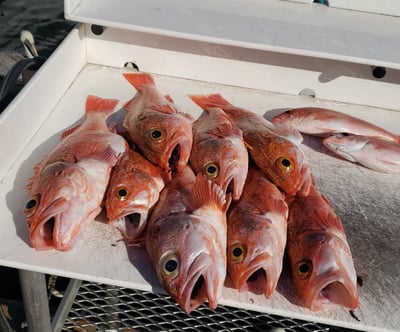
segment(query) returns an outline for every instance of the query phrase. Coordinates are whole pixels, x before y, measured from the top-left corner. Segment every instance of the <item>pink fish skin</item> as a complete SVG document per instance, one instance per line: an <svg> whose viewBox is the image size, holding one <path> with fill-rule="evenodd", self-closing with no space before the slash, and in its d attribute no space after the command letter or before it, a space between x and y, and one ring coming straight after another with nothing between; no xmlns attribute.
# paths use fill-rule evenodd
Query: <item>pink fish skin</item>
<svg viewBox="0 0 400 332"><path fill-rule="evenodd" d="M227 220L228 234L227 255L228 273L236 289L240 291L248 291L258 294L264 294L267 298L271 297L275 290L282 270L283 258L286 243L288 208L284 196L274 184L267 180L264 174L254 167L250 167L243 193L239 201L233 203L228 213Z"/></svg>
<svg viewBox="0 0 400 332"><path fill-rule="evenodd" d="M359 307L359 301L357 291L357 278L351 253L341 221L334 211L327 198L323 195L313 186L308 196L303 198L297 197L290 203L289 208L287 243L287 251L291 264L292 278L302 305L314 311L325 310L337 305L353 309Z"/></svg>
<svg viewBox="0 0 400 332"><path fill-rule="evenodd" d="M162 168L163 170L170 171L176 170L180 172L188 162L193 142L192 133L192 126L193 120L190 115L178 111L177 107L169 96L164 96L160 94L151 75L147 73L128 73L123 75L130 84L134 86L139 93L125 104L126 114L123 123L129 134L130 138L148 160Z"/></svg>
<svg viewBox="0 0 400 332"><path fill-rule="evenodd" d="M217 93L210 95L189 96L193 101L202 108L218 107L228 114L235 124L242 130L244 139L248 147L249 154L259 168L271 181L289 195L293 196L295 195L306 196L312 183L312 177L311 170L302 151L299 146L282 134L281 129L277 130L265 119L261 116L252 112L239 107L234 106Z"/></svg>
<svg viewBox="0 0 400 332"><path fill-rule="evenodd" d="M303 133L312 135L326 137L338 133L360 135L377 137L398 142L400 141L400 136L392 133L382 128L371 123L344 113L325 108L309 107L291 109L276 116L271 121L276 124L284 124L294 128Z"/></svg>
<svg viewBox="0 0 400 332"><path fill-rule="evenodd" d="M161 193L159 201L155 206L148 221L146 248L149 256L155 268L160 283L187 314L208 300L210 308L215 309L221 295L226 275L226 212L231 200L225 197L223 190L217 185L208 180L201 174L196 177L190 167L186 166L181 173L176 173Z"/></svg>
<svg viewBox="0 0 400 332"><path fill-rule="evenodd" d="M85 227L94 220L101 210L101 205L110 175L111 170L127 147L123 138L109 130L106 123L106 119L113 111L118 102L114 99L104 99L94 96L88 96L86 103L86 118L81 125L66 131L62 136L62 141L39 163L35 166L34 173L27 186L30 196L24 210L30 229L30 240L33 247L38 250L56 249L62 251L70 250Z"/></svg>
<svg viewBox="0 0 400 332"><path fill-rule="evenodd" d="M205 110L193 125L193 145L190 157L190 164L196 174L202 173L209 179L220 186L226 193L231 193L233 200L239 199L243 189L247 174L248 168L248 153L243 138L242 131L234 125L228 116L222 109L216 108L210 108Z"/></svg>
<svg viewBox="0 0 400 332"><path fill-rule="evenodd" d="M400 144L396 142L376 137L371 137L356 135L344 135L338 134L324 138L323 143L326 148L347 160L358 163L364 166L379 172L388 173L400 173Z"/></svg>
<svg viewBox="0 0 400 332"><path fill-rule="evenodd" d="M129 148L121 158L114 168L112 172L107 191L106 198L106 207L108 223L118 229L128 245L140 245L143 237L143 230L145 229L149 212L159 198L159 194L164 187L166 182L170 180L170 175L165 172L160 168L150 162L137 152Z"/></svg>

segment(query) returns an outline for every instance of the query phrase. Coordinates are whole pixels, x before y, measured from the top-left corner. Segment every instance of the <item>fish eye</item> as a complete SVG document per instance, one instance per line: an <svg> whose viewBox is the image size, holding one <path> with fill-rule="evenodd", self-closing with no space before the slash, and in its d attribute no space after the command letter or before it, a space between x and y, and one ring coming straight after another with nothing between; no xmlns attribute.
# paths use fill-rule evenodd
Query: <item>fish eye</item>
<svg viewBox="0 0 400 332"><path fill-rule="evenodd" d="M154 141L158 142L164 139L164 135L162 130L157 128L154 128L149 131L149 136L152 141Z"/></svg>
<svg viewBox="0 0 400 332"><path fill-rule="evenodd" d="M39 196L37 195L35 196L33 196L30 200L29 199L25 205L24 212L27 217L29 217L33 215L34 214L39 203Z"/></svg>
<svg viewBox="0 0 400 332"><path fill-rule="evenodd" d="M275 162L276 167L281 170L285 172L291 172L294 166L292 160L289 158L284 156L280 156L282 157L277 158Z"/></svg>
<svg viewBox="0 0 400 332"><path fill-rule="evenodd" d="M236 244L232 246L230 250L230 257L233 263L238 263L242 262L245 256L245 247L241 244Z"/></svg>
<svg viewBox="0 0 400 332"><path fill-rule="evenodd" d="M297 273L301 279L305 279L309 277L311 275L312 269L312 261L308 259L304 259L297 263Z"/></svg>
<svg viewBox="0 0 400 332"><path fill-rule="evenodd" d="M161 260L161 265L162 271L164 275L170 278L174 278L178 275L179 271L179 262L178 257L174 254L164 256Z"/></svg>
<svg viewBox="0 0 400 332"><path fill-rule="evenodd" d="M129 194L129 192L127 188L126 187L122 187L118 189L116 193L116 197L121 201L124 201L127 197Z"/></svg>
<svg viewBox="0 0 400 332"><path fill-rule="evenodd" d="M215 163L208 163L204 168L204 173L208 179L212 179L217 177L219 172L219 168L217 164Z"/></svg>

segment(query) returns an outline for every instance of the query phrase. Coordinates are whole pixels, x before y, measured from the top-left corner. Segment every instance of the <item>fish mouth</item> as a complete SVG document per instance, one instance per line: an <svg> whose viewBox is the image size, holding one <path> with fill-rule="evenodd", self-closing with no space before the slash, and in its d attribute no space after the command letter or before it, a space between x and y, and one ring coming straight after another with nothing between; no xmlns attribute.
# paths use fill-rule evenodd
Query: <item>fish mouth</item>
<svg viewBox="0 0 400 332"><path fill-rule="evenodd" d="M68 201L64 197L60 197L52 202L45 210L41 213L39 221L37 223L33 221L31 225L30 236L31 242L34 247L38 250L45 250L50 249L55 247L55 232L56 224L59 223L61 213L67 210L68 206Z"/></svg>
<svg viewBox="0 0 400 332"><path fill-rule="evenodd" d="M356 288L356 283L352 283L348 278L344 278L335 274L327 280L320 284L315 290L313 296L310 297L310 301L309 306L311 310L316 311L327 309L335 305L343 306L350 309L356 309L359 305L359 301Z"/></svg>
<svg viewBox="0 0 400 332"><path fill-rule="evenodd" d="M119 230L121 234L124 238L128 245L136 245L147 223L147 219L148 213L141 211L136 210L131 213L120 216L109 223L114 226Z"/></svg>
<svg viewBox="0 0 400 332"><path fill-rule="evenodd" d="M176 170L180 171L182 170L180 166L181 150L181 146L179 143L174 146L169 154L168 164L168 168L172 171L172 170Z"/></svg>
<svg viewBox="0 0 400 332"><path fill-rule="evenodd" d="M264 294L267 298L271 297L274 292L275 291L279 276L275 273L274 269L270 267L272 258L270 254L266 253L259 255L253 260L249 263L248 267L238 278L234 278L235 287L241 292L249 291L257 295Z"/></svg>
<svg viewBox="0 0 400 332"><path fill-rule="evenodd" d="M202 253L194 260L189 269L186 281L179 295L181 306L186 313L189 313L197 308L208 300L210 308L214 309L216 308L220 291L219 287L214 287L215 281L218 277L215 272L216 270L213 259L208 254Z"/></svg>

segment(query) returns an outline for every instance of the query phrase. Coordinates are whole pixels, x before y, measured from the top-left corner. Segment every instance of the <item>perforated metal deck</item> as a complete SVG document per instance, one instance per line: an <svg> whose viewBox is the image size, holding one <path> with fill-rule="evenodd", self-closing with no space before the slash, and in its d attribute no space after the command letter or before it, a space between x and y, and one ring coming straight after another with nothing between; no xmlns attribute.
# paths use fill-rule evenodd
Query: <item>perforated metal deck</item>
<svg viewBox="0 0 400 332"><path fill-rule="evenodd" d="M316 331L349 332L354 330L341 328L294 319L245 310L219 305L215 311L210 310L205 304L189 315L184 313L181 309L169 296L100 284L83 282L81 286L62 329L63 332L72 331L82 332L107 331L227 331L288 331L299 332Z"/></svg>

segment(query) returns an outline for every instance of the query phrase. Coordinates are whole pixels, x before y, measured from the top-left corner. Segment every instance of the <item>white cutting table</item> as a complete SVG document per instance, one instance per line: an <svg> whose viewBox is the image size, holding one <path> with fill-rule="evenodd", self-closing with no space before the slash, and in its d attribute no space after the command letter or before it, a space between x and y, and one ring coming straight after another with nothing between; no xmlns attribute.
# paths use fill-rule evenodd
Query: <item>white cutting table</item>
<svg viewBox="0 0 400 332"><path fill-rule="evenodd" d="M56 145L63 130L82 120L86 95L91 94L120 100L119 108L136 93L121 75L128 70L122 66L132 60L141 70L152 73L160 90L172 96L183 110L196 117L202 111L187 98L186 94L220 93L233 103L268 117L290 107L313 106L332 108L368 120L400 135L399 88L400 74L398 69L387 67L387 74L381 81L371 76L371 64L350 62L311 55L283 53L277 51L205 41L195 41L175 36L163 36L143 31L127 31L109 27L99 36L92 34L89 23L75 29L29 83L18 97L0 117L0 153L3 157L0 166L0 214L2 223L0 235L0 264L20 269L27 310L32 331L43 331L60 328L60 323L50 324L45 294L44 273L150 291L163 292L144 250L126 247L118 231L105 224L102 216L87 229L74 249L68 252L47 251L39 253L29 246L28 229L22 210L28 195L24 187L33 171L33 167ZM221 304L356 329L372 331L400 331L400 266L399 262L400 176L378 173L340 159L328 153L317 138L305 137L302 147L308 159L320 190L329 198L342 220L352 250L357 273L362 277L363 285L359 287L360 307L354 313L358 321L344 307L322 312L313 312L295 305L288 277L285 272L273 298L268 300L250 293L240 293L228 287L224 289ZM115 121L122 115L118 110Z"/></svg>

